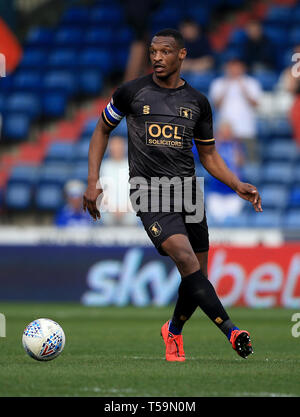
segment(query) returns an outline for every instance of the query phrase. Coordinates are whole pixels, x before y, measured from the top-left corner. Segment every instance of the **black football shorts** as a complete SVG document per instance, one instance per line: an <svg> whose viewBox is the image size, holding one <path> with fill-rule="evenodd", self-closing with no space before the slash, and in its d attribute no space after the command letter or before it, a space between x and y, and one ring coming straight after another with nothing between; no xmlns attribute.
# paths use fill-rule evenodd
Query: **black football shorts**
<svg viewBox="0 0 300 417"><path fill-rule="evenodd" d="M209 238L207 222L204 207L203 209L203 213L197 222L190 222L187 216L192 215L193 212L186 211L184 207L179 211L169 211L165 212L161 208L151 211L150 206L147 211L136 210L136 214L140 218L149 237L160 254L164 256L168 256L161 247L162 243L169 237L175 234L183 234L187 236L195 253L201 252L205 252L209 250ZM131 190L131 194L135 190Z"/></svg>
<svg viewBox="0 0 300 417"><path fill-rule="evenodd" d="M183 234L187 236L195 253L208 251L209 247L209 239L207 223L205 214L202 221L198 223L186 223L184 214L175 212L174 213L152 212L154 213L148 212L145 213L141 212L136 213L140 218L149 237L160 254L164 256L168 256L161 247L161 245L169 236L176 234Z"/></svg>

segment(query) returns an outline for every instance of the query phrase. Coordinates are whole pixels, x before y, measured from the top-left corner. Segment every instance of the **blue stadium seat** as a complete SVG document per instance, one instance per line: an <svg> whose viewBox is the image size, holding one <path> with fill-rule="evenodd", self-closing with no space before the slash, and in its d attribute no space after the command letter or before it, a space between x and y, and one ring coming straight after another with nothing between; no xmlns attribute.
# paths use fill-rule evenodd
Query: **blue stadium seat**
<svg viewBox="0 0 300 417"><path fill-rule="evenodd" d="M44 76L43 83L43 87L45 91L52 92L59 92L64 93L69 96L76 95L78 88L77 78L72 72L68 71L52 70L54 71L48 71Z"/></svg>
<svg viewBox="0 0 300 417"><path fill-rule="evenodd" d="M288 202L289 207L292 208L298 208L299 211L298 212L299 218L300 216L300 185L296 186L294 186L291 190L290 196Z"/></svg>
<svg viewBox="0 0 300 417"><path fill-rule="evenodd" d="M10 185L11 184L15 183L22 184L27 184L33 186L36 182L38 177L39 167L40 166L34 165L23 165L22 164L14 166L12 170L8 180Z"/></svg>
<svg viewBox="0 0 300 417"><path fill-rule="evenodd" d="M259 140L263 143L264 143L272 138L272 127L269 119L267 118L258 117L256 122L256 126L257 136Z"/></svg>
<svg viewBox="0 0 300 417"><path fill-rule="evenodd" d="M210 8L203 6L198 3L191 7L187 7L185 11L187 17L191 18L196 21L199 25L206 26L210 19L211 12Z"/></svg>
<svg viewBox="0 0 300 417"><path fill-rule="evenodd" d="M98 25L112 27L116 27L122 23L124 19L123 15L123 11L121 7L110 5L103 5L94 7L90 10L89 23L91 25Z"/></svg>
<svg viewBox="0 0 300 417"><path fill-rule="evenodd" d="M282 216L281 211L276 209L264 209L263 212L257 213L252 213L249 217L249 223L252 227L265 228L263 227L270 228L278 228L282 226L284 216Z"/></svg>
<svg viewBox="0 0 300 417"><path fill-rule="evenodd" d="M81 141L74 145L73 160L74 163L80 162L84 162L87 163L88 161L88 154L90 142L90 140L83 140L85 141Z"/></svg>
<svg viewBox="0 0 300 417"><path fill-rule="evenodd" d="M55 184L42 184L37 187L35 194L34 200L35 206L38 210L49 211L55 211L62 207L64 203L63 189L62 186Z"/></svg>
<svg viewBox="0 0 300 417"><path fill-rule="evenodd" d="M247 163L243 166L242 171L242 176L246 182L252 183L256 185L256 186L261 183L262 177L261 170L262 172L261 165L258 163Z"/></svg>
<svg viewBox="0 0 300 417"><path fill-rule="evenodd" d="M23 113L11 112L13 113L5 113L3 120L2 134L5 139L22 141L28 138L30 128L31 120L30 116Z"/></svg>
<svg viewBox="0 0 300 417"><path fill-rule="evenodd" d="M292 29L289 34L289 42L291 46L295 46L300 44L300 27L299 26L292 28Z"/></svg>
<svg viewBox="0 0 300 417"><path fill-rule="evenodd" d="M47 61L47 51L42 48L26 48L23 55L22 59L20 63L20 67L24 69L30 69L35 70L40 69L44 67Z"/></svg>
<svg viewBox="0 0 300 417"><path fill-rule="evenodd" d="M278 140L278 139L270 143L265 146L263 152L263 158L266 160L271 160L279 162L291 162L297 158L298 151L297 146L295 142L291 140Z"/></svg>
<svg viewBox="0 0 300 417"><path fill-rule="evenodd" d="M267 13L264 19L263 18L264 23L272 24L277 25L287 26L290 24L292 16L292 10L290 7L286 6L271 6L267 12Z"/></svg>
<svg viewBox="0 0 300 417"><path fill-rule="evenodd" d="M230 216L226 218L225 219L222 223L221 226L224 227L238 227L236 228L244 227L248 227L249 225L250 218L248 213L244 212L243 212L236 216Z"/></svg>
<svg viewBox="0 0 300 417"><path fill-rule="evenodd" d="M87 136L91 137L94 131L99 119L98 120L98 116L97 118L92 118L87 120L84 125L81 134L83 136Z"/></svg>
<svg viewBox="0 0 300 417"><path fill-rule="evenodd" d="M128 60L129 54L129 50L127 47L123 47L115 50L115 53L113 58L114 66L117 70L125 70Z"/></svg>
<svg viewBox="0 0 300 417"><path fill-rule="evenodd" d="M269 183L290 185L294 179L293 168L292 164L284 162L267 162L262 169L262 177L265 183Z"/></svg>
<svg viewBox="0 0 300 417"><path fill-rule="evenodd" d="M293 133L292 130L291 124L288 118L284 117L282 118L274 118L271 123L271 134L273 138L292 138Z"/></svg>
<svg viewBox="0 0 300 417"><path fill-rule="evenodd" d="M45 163L40 167L38 180L39 184L51 184L63 186L70 177L70 172L71 168L68 163L62 162L49 162Z"/></svg>
<svg viewBox="0 0 300 417"><path fill-rule="evenodd" d="M6 100L5 107L7 112L13 112L17 113L24 114L33 119L39 116L41 112L39 95L28 92L14 92L8 96Z"/></svg>
<svg viewBox="0 0 300 417"><path fill-rule="evenodd" d="M71 178L85 182L86 182L88 177L88 165L86 161L83 161L75 163L74 162L73 167L71 173Z"/></svg>
<svg viewBox="0 0 300 417"><path fill-rule="evenodd" d="M48 28L38 27L33 27L29 32L26 38L25 45L32 47L49 47L52 45L53 37L53 30Z"/></svg>
<svg viewBox="0 0 300 417"><path fill-rule="evenodd" d="M196 89L202 92L206 93L209 91L210 85L215 78L216 76L215 72L211 71L206 71L208 72L200 73L193 72L191 73L184 73L182 77Z"/></svg>
<svg viewBox="0 0 300 417"><path fill-rule="evenodd" d="M78 144L80 142L90 141L89 140L91 139L91 135L81 134L79 138Z"/></svg>
<svg viewBox="0 0 300 417"><path fill-rule="evenodd" d="M283 209L287 206L289 193L288 188L283 185L276 185L270 184L272 185L265 185L261 187L260 192L262 200L262 205L264 209L266 208L279 209Z"/></svg>
<svg viewBox="0 0 300 417"><path fill-rule="evenodd" d="M300 165L298 162L294 168L293 172L294 178L293 177L295 185L300 185Z"/></svg>
<svg viewBox="0 0 300 417"><path fill-rule="evenodd" d="M82 46L84 33L82 29L77 27L66 27L62 26L64 27L59 27L56 31L54 35L53 44L54 42L55 47L78 47Z"/></svg>
<svg viewBox="0 0 300 417"><path fill-rule="evenodd" d="M63 117L65 113L68 101L67 96L64 92L57 92L48 91L50 92L45 91L43 95L42 100L41 98L43 115L46 117L51 118L56 118Z"/></svg>
<svg viewBox="0 0 300 417"><path fill-rule="evenodd" d="M184 14L184 12L187 7L190 8L194 7L199 5L199 0L181 0L180 4L183 12ZM213 8L219 6L222 2L223 4L223 0L202 0L201 3L202 5L203 3L204 7L212 9ZM174 2L174 0L167 0L166 3L170 2L172 5Z"/></svg>
<svg viewBox="0 0 300 417"><path fill-rule="evenodd" d="M300 6L298 6L293 8L292 16L291 17L294 24L300 24Z"/></svg>
<svg viewBox="0 0 300 417"><path fill-rule="evenodd" d="M115 33L111 27L92 27L87 30L84 36L84 43L86 47L96 46L99 47L109 47L113 45L114 37L116 36Z"/></svg>
<svg viewBox="0 0 300 417"><path fill-rule="evenodd" d="M299 208L295 209L292 209L287 212L284 217L283 223L284 227L295 230L296 229L300 230L300 223Z"/></svg>
<svg viewBox="0 0 300 417"><path fill-rule="evenodd" d="M161 26L161 28L166 27L176 27L180 22L182 18L181 11L177 6L176 8L176 2L174 2L173 6L165 5L164 5L157 10L154 14L151 20L151 27L154 26Z"/></svg>
<svg viewBox="0 0 300 417"><path fill-rule="evenodd" d="M259 82L261 86L264 91L272 91L277 83L278 81L278 76L277 72L270 70L258 70L260 71L256 71L252 74L255 79Z"/></svg>
<svg viewBox="0 0 300 417"><path fill-rule="evenodd" d="M69 162L72 160L74 152L75 145L72 143L68 142L64 142L58 141L60 142L52 142L49 147L46 153L44 161L45 163L54 162Z"/></svg>
<svg viewBox="0 0 300 417"><path fill-rule="evenodd" d="M78 54L76 50L72 48L58 48L53 50L50 54L48 58L47 65L49 69L61 69L59 70L68 69L76 69L76 68L78 64Z"/></svg>
<svg viewBox="0 0 300 417"><path fill-rule="evenodd" d="M289 35L288 30L280 25L276 26L277 25L263 25L263 31L266 37L277 46L280 46L287 47L289 43Z"/></svg>
<svg viewBox="0 0 300 417"><path fill-rule="evenodd" d="M4 93L0 93L0 115L3 111L4 113L5 108L5 104L6 96Z"/></svg>
<svg viewBox="0 0 300 417"><path fill-rule="evenodd" d="M82 94L93 95L98 95L100 94L103 87L103 77L100 71L86 69L79 72L78 79L79 89Z"/></svg>
<svg viewBox="0 0 300 417"><path fill-rule="evenodd" d="M87 7L75 6L74 6L69 8L64 12L61 20L61 24L67 26L83 26L87 24L89 17L89 10Z"/></svg>
<svg viewBox="0 0 300 417"><path fill-rule="evenodd" d="M7 74L6 77L2 77L1 80L0 87L0 91L3 93L8 93L11 91L13 83L14 75L12 74Z"/></svg>
<svg viewBox="0 0 300 417"><path fill-rule="evenodd" d="M20 183L15 182L11 184L8 184L6 190L4 198L5 202L7 208L13 210L26 210L31 207L32 197L32 188L30 184Z"/></svg>
<svg viewBox="0 0 300 417"><path fill-rule="evenodd" d="M92 48L85 48L79 55L78 60L78 64L81 68L86 69L96 69L101 71L106 74L113 69L114 62L113 61L113 57L110 51L106 49Z"/></svg>
<svg viewBox="0 0 300 417"><path fill-rule="evenodd" d="M123 27L119 27L115 32L114 43L118 46L129 46L133 40L134 38L134 34L131 28L127 26L121 26Z"/></svg>
<svg viewBox="0 0 300 417"><path fill-rule="evenodd" d="M128 134L126 120L127 119L123 118L116 128L113 131L113 135L117 135L122 136L126 138L127 138Z"/></svg>
<svg viewBox="0 0 300 417"><path fill-rule="evenodd" d="M42 76L40 71L32 70L19 70L15 75L13 79L12 89L13 87L13 89L19 91L17 92L22 92L27 91L37 93L35 92L40 92L40 91L42 87Z"/></svg>

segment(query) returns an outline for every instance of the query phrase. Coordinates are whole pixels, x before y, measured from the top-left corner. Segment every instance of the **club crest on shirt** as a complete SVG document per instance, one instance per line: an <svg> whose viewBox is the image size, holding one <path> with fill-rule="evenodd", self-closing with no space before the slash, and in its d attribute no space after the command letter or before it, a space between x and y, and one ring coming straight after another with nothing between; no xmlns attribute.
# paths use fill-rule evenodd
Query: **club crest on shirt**
<svg viewBox="0 0 300 417"><path fill-rule="evenodd" d="M153 223L149 228L150 233L155 237L157 237L161 234L162 230L162 229L159 223L157 221Z"/></svg>
<svg viewBox="0 0 300 417"><path fill-rule="evenodd" d="M179 110L179 114L180 116L188 119L192 119L192 110L188 108L184 107L180 107Z"/></svg>

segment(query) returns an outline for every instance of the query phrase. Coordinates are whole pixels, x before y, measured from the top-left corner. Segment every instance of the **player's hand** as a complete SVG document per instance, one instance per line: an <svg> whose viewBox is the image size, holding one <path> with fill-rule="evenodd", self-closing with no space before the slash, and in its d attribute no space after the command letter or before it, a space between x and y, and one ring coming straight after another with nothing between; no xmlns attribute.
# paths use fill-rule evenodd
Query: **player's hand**
<svg viewBox="0 0 300 417"><path fill-rule="evenodd" d="M91 216L96 222L96 220L101 218L100 212L97 207L97 201L99 197L103 192L103 188L97 188L96 183L94 184L89 184L83 196L83 207L84 211L88 210L88 211Z"/></svg>
<svg viewBox="0 0 300 417"><path fill-rule="evenodd" d="M251 202L256 212L262 212L263 210L261 204L261 197L256 187L250 184L242 182L239 182L235 190L238 195L242 198L246 200Z"/></svg>

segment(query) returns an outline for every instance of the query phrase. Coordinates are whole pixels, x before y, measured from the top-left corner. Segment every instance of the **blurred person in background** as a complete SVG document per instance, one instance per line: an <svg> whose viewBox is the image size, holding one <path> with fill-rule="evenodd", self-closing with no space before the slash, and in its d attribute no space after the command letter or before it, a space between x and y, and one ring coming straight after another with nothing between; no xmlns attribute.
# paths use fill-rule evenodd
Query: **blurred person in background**
<svg viewBox="0 0 300 417"><path fill-rule="evenodd" d="M286 58L288 58L290 62L281 72L277 83L274 89L274 93L276 94L276 101L280 106L282 110L283 115L289 117L291 121L294 134L293 133L294 138L299 140L299 130L298 126L299 122L299 109L298 105L299 87L298 82L300 74L296 74L299 72L299 60L293 60L298 53L300 57L300 44L294 46L292 50L287 54Z"/></svg>
<svg viewBox="0 0 300 417"><path fill-rule="evenodd" d="M246 64L237 56L231 56L225 64L225 71L224 75L215 79L211 84L209 94L217 113L217 124L226 121L231 124L234 136L243 143L247 152L247 158L253 161L257 156L256 131L256 109L262 94L262 90L258 81L252 77L246 74Z"/></svg>
<svg viewBox="0 0 300 417"><path fill-rule="evenodd" d="M82 200L83 194L85 190L85 185L83 182L76 180L70 180L65 184L64 191L65 196L66 200L66 204L56 213L54 221L55 225L60 227L73 226L92 226L93 224L90 217L83 211L82 206Z"/></svg>
<svg viewBox="0 0 300 417"><path fill-rule="evenodd" d="M240 199L234 191L223 183L212 177L210 181L209 192L207 195L207 210L216 222L223 222L228 216L233 217L239 215L244 205L244 200ZM219 126L216 136L216 148L232 172L240 178L242 178L241 169L245 161L244 151L242 146L238 140L234 136L232 128L230 123L224 121Z"/></svg>
<svg viewBox="0 0 300 417"><path fill-rule="evenodd" d="M101 206L104 210L101 215L103 224L109 226L117 225L122 226L130 226L138 224L138 219L132 208L129 198L129 194L128 173L129 169L127 157L127 150L125 140L125 138L120 136L112 136L109 141L108 148L108 156L101 165L100 176L103 181L102 186L104 190L103 200L101 202Z"/></svg>
<svg viewBox="0 0 300 417"><path fill-rule="evenodd" d="M164 2L161 0L145 0L141 1L133 0L122 0L121 2L123 5L127 22L133 30L134 34L134 39L130 47L130 51L124 76L124 81L129 81L134 79L139 76L147 74L149 63L147 54L149 31L149 23L151 14Z"/></svg>
<svg viewBox="0 0 300 417"><path fill-rule="evenodd" d="M207 37L204 32L203 28L196 22L191 19L186 19L181 22L179 30L183 36L188 54L183 64L182 69L185 72L200 72L210 70L214 65L214 61L213 52L211 46Z"/></svg>
<svg viewBox="0 0 300 417"><path fill-rule="evenodd" d="M252 20L248 23L246 27L246 40L243 46L244 56L245 62L247 66L250 71L263 69L266 70L271 70L276 66L275 57L275 52L273 43L270 40L263 32L263 29L260 22Z"/></svg>
<svg viewBox="0 0 300 417"><path fill-rule="evenodd" d="M276 87L278 91L284 92L289 94L292 96L297 92L298 86L298 77L295 77L294 73L293 73L292 69L295 64L292 60L293 55L296 54L300 54L300 44L294 46L290 58L290 65L285 68L281 73Z"/></svg>

